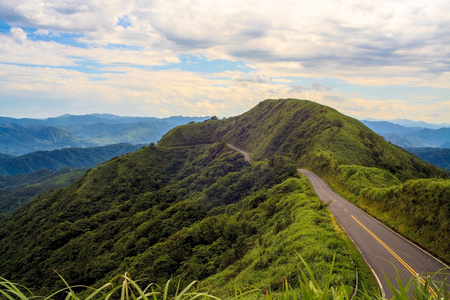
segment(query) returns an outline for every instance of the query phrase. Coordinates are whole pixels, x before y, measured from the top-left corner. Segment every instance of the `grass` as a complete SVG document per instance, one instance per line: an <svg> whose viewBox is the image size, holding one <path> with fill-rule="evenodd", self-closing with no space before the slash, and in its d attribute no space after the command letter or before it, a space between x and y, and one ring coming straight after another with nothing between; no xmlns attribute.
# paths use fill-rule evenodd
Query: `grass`
<svg viewBox="0 0 450 300"><path fill-rule="evenodd" d="M160 300L209 299L224 299L211 294L197 281L193 281L182 287L182 277L180 277L175 288L173 284L173 279L168 280L164 286L159 286L153 283L146 285L141 281L132 280L129 273L115 277L109 282L98 288L93 288L85 286L71 286L60 276L66 287L48 296L38 296L24 286L0 277L0 299L17 300L41 299L46 300L60 299L69 300L107 300L111 299L130 300ZM326 280L322 283L317 280L314 272L301 255L297 253L302 265L298 267L298 287L292 287L287 278L284 280L282 290L275 291L255 289L243 292L236 287L234 296L225 299L279 299L283 300L310 299L320 300L325 299L342 300L353 299L353 294L349 294L345 286L332 286L334 265L336 256L334 256L330 269L325 276ZM390 280L386 278L390 288L394 295L392 299L396 300L413 299L418 300L449 299L450 294L446 283L437 284L429 276L423 279L418 276L409 280L406 284L402 281L399 273L397 278L399 289L395 288ZM383 299L377 294L372 294L364 291L357 296L358 299Z"/></svg>

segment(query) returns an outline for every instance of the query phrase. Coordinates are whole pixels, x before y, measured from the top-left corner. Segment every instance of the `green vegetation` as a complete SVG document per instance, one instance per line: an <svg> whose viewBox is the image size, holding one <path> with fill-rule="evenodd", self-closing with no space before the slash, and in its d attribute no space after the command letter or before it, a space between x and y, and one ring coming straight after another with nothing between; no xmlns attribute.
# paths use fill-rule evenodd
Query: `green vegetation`
<svg viewBox="0 0 450 300"><path fill-rule="evenodd" d="M358 121L342 114L331 108L305 100L283 99L263 101L245 114L221 121L209 121L204 124L194 124L176 128L165 135L158 145L171 146L201 144L219 140L229 142L249 152L254 160L269 158L273 155L282 155L295 164L311 170L323 176L339 191L372 214L411 239L438 254L445 260L450 261L449 250L445 248L450 242L449 226L450 214L448 210L450 198L446 189L449 181L449 173L418 158L401 148L389 143ZM405 192L413 204L406 211L404 203L391 195L392 189L397 189L399 194ZM390 188L385 192L379 191L377 196L370 201L361 195L358 201L353 194L362 192L362 188L368 188L364 195L375 195L369 189ZM422 185L407 184L407 180L430 179L422 181ZM389 212L379 210L375 207L389 207ZM441 184L435 184L433 178L442 179ZM422 234L428 230L436 230L431 234ZM428 214L419 217L419 212ZM424 230L416 231L419 226Z"/></svg>
<svg viewBox="0 0 450 300"><path fill-rule="evenodd" d="M428 162L445 169L450 171L450 149L448 148L406 148L407 150Z"/></svg>
<svg viewBox="0 0 450 300"><path fill-rule="evenodd" d="M58 171L44 170L40 170L29 174L13 175L8 176L0 175L0 217L4 214L9 214L18 209L23 204L29 201L43 192L68 186L81 177L85 173L86 169L79 169L65 168Z"/></svg>
<svg viewBox="0 0 450 300"><path fill-rule="evenodd" d="M450 235L450 179L421 179L409 180L402 183L390 173L376 169L353 166L339 166L337 175L333 178L329 177L337 188L345 194L346 198L353 201L369 213L373 215L399 232L415 241L444 259L450 261L449 239Z"/></svg>
<svg viewBox="0 0 450 300"><path fill-rule="evenodd" d="M255 289L273 295L287 295L300 298L301 291L318 292L323 299L331 284L336 294L348 295L352 289L356 267L370 293L376 294L373 279L355 249L330 217L326 208L315 195L306 179L296 171L299 164L324 176L343 193L351 194L354 201L374 208L373 213L391 214L413 215L407 223L395 218L399 230L413 231L420 226L426 226L418 233L434 230L441 246L449 244L448 225L448 173L421 160L384 140L357 121L341 114L335 110L309 101L288 99L264 101L243 115L223 120L216 118L175 128L165 135L160 142L111 160L90 170L70 186L42 194L0 222L0 276L21 283L43 295L67 288L51 270L56 270L68 283L99 288L108 286L108 279L118 274L125 274L125 281L135 287L128 278L140 278L163 287L172 276L183 276L184 287L194 280L200 280L212 295L226 298ZM295 252L300 253L315 279L298 276L296 265L301 263ZM251 153L253 164L248 163L241 154L228 147L227 142ZM428 246L438 253L446 252L436 244ZM177 287L168 287L168 293L175 296ZM389 207L390 211L382 211L381 203ZM411 212L405 211L405 206L411 206ZM398 198L390 200L397 193Z"/></svg>
<svg viewBox="0 0 450 300"><path fill-rule="evenodd" d="M173 275L185 274L185 280L202 280L214 275L208 282L238 282L245 272L258 274L249 285L262 289L280 289L287 275L295 283L295 266L290 258L298 250L318 273L329 269L336 252L336 265L332 283L351 287L354 279L354 267L348 254L350 250L333 229L323 205L314 195L305 178L299 179L295 166L281 155L250 165L243 156L222 143L217 144L170 148L150 146L133 153L116 158L90 171L69 187L43 194L23 207L0 227L0 268L2 277L21 282L42 292L55 291L65 287L51 275L54 268L68 281L76 285L103 285L113 274L129 272L133 278L145 278L154 283L163 284ZM220 290L227 295L234 293L232 284Z"/></svg>
<svg viewBox="0 0 450 300"><path fill-rule="evenodd" d="M39 151L16 157L5 159L0 159L0 174L5 175L27 174L35 171L47 169L55 171L60 170L67 167L72 168L86 168L91 167L108 160L114 157L135 151L142 147L142 145L120 144L116 144L102 147L82 148L68 148L60 150L48 151Z"/></svg>
<svg viewBox="0 0 450 300"><path fill-rule="evenodd" d="M199 298L221 300L213 292L199 282L193 281L184 286L180 277L175 289L173 280L169 279L164 286L152 283L145 285L142 280L133 280L129 274L125 273L124 275L115 277L111 280L98 288L86 286L71 286L60 276L66 287L48 296L41 296L45 299L59 299L63 298L68 300L95 299L118 299L122 300L137 299L147 300L168 299L182 300ZM329 271L327 273L326 279L322 284L317 280L314 272L302 257L298 255L302 263L298 268L298 287L294 288L285 277L282 290L275 291L255 289L244 291L236 289L232 297L226 299L259 299L263 297L268 300L273 299L302 299L306 300L321 299L344 300L353 299L343 285L336 287L332 285L334 258ZM405 300L414 299L418 300L441 299L449 299L449 291L445 282L438 286L430 277L426 277L422 285L421 278L417 276L404 283L399 276L397 280L399 288L395 288L392 283L387 279L390 288L393 293L392 300ZM18 299L25 300L38 298L33 292L27 288L0 277L0 295L10 300ZM385 299L377 295L369 293L365 290L356 294L357 299Z"/></svg>

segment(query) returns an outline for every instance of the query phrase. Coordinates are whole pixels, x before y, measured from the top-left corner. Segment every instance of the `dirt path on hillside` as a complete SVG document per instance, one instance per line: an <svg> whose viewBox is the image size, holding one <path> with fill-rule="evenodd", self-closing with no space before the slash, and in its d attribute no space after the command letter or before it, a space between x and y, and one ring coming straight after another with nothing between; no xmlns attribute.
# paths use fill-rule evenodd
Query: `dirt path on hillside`
<svg viewBox="0 0 450 300"><path fill-rule="evenodd" d="M251 160L250 162L250 157L249 153L246 152L236 147L231 144L227 144L229 147L243 154L246 161L247 160L250 164Z"/></svg>

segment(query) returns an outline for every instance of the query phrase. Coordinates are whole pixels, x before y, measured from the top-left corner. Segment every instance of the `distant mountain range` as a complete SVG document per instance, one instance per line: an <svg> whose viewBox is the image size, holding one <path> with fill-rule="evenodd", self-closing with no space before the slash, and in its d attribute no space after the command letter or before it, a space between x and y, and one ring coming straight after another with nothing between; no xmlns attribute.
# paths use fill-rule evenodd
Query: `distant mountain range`
<svg viewBox="0 0 450 300"><path fill-rule="evenodd" d="M402 147L423 147L446 148L450 148L450 124L448 127L434 128L437 125L428 124L432 126L425 127L415 126L405 126L386 121L371 121L363 120L362 122L371 129L384 137L384 138L392 143ZM426 125L428 123L422 123Z"/></svg>
<svg viewBox="0 0 450 300"><path fill-rule="evenodd" d="M202 122L209 117L188 117L176 116L162 119L151 117L124 117L106 114L94 114L81 116L67 115L45 119L19 119L4 117L0 117L0 153L18 156L37 151L48 151L70 147L91 147L122 143L139 144L147 144L158 141L168 131L174 127L192 122Z"/></svg>
<svg viewBox="0 0 450 300"><path fill-rule="evenodd" d="M411 152L417 156L437 166L450 170L450 124L431 124L423 122L416 122L408 120L378 121L368 120L361 121L368 127L385 138L386 140Z"/></svg>
<svg viewBox="0 0 450 300"><path fill-rule="evenodd" d="M67 148L59 150L49 151L39 151L19 156L0 157L0 175L5 175L28 174L38 170L48 169L54 171L60 170L67 167L72 168L85 168L93 166L117 156L136 151L144 145L119 144L115 144L101 147L83 148Z"/></svg>

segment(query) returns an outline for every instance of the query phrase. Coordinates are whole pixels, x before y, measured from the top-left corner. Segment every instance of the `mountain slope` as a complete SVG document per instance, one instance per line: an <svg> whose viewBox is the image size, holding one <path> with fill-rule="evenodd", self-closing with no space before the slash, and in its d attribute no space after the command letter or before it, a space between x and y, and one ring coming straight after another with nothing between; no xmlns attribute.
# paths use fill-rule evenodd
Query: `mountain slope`
<svg viewBox="0 0 450 300"><path fill-rule="evenodd" d="M333 253L337 253L338 264L333 282L350 287L354 277L353 266L348 255L348 249L342 240L337 238L326 211L312 192L305 179L299 180L295 167L282 157L277 157L250 165L241 155L221 142L210 145L170 148L150 146L131 154L116 158L90 171L70 187L44 194L19 210L0 227L0 275L44 291L60 288L60 282L50 275L55 268L72 284L92 284L103 281L110 276L127 271L135 278L146 278L151 282L164 283L172 276L187 273L186 279L203 279L213 275L228 279L238 276L242 267L272 273L278 269L278 274L256 284L260 288L280 288L286 276L294 277L296 270L293 249L302 250L303 255L317 272L325 274L331 263ZM273 244L275 236L284 234L284 243ZM232 294L235 286L229 286L226 293ZM255 258L255 251L264 253ZM278 258L284 250L283 259Z"/></svg>
<svg viewBox="0 0 450 300"><path fill-rule="evenodd" d="M225 120L216 121L212 120L205 123L198 123L176 128L164 136L158 144L162 146L176 146L202 144L223 141L229 142L249 152L255 160L263 159L275 155L284 155L290 157L294 163L308 167L322 174L334 169L339 165L358 165L370 167L376 167L387 170L402 180L420 177L445 176L445 172L421 160L402 149L389 143L369 129L360 122L344 115L331 108L307 100L286 99L282 100L267 100L262 102L245 114Z"/></svg>
<svg viewBox="0 0 450 300"><path fill-rule="evenodd" d="M0 159L0 175L7 175L26 174L43 169L49 169L55 171L66 167L75 168L87 168L110 159L116 156L135 151L142 147L141 145L119 144L101 147L83 148L68 148L60 150L48 151L39 151L24 155L5 159Z"/></svg>
<svg viewBox="0 0 450 300"><path fill-rule="evenodd" d="M449 173L422 160L403 149L388 142L358 121L341 114L335 110L310 101L291 99L265 100L245 114L222 121L209 121L204 124L194 124L176 128L163 137L158 145L165 146L176 146L208 143L219 140L229 142L251 153L253 159L261 159L276 155L283 155L296 164L320 174L349 199L359 205L386 224L435 253L445 260L450 261L450 250L447 246L450 242L450 214L445 213L450 210ZM393 197L393 191L406 191L413 198ZM420 186L409 182L420 178L427 179ZM427 211L419 215L418 211ZM432 219L436 216L442 216L437 219Z"/></svg>
<svg viewBox="0 0 450 300"><path fill-rule="evenodd" d="M0 175L0 216L3 214L9 214L16 210L22 205L26 203L43 192L68 186L83 175L86 169L79 169L65 168L57 171L45 170L39 170L29 174L9 176Z"/></svg>

